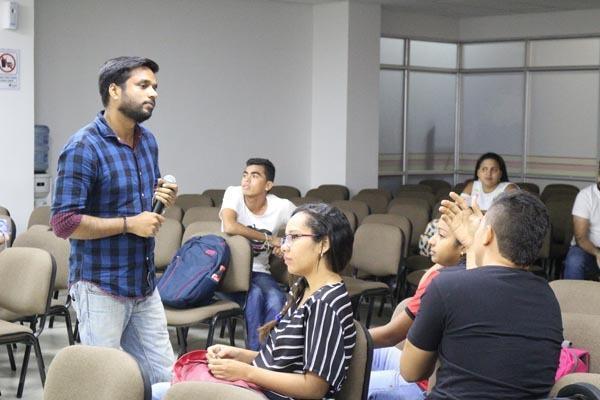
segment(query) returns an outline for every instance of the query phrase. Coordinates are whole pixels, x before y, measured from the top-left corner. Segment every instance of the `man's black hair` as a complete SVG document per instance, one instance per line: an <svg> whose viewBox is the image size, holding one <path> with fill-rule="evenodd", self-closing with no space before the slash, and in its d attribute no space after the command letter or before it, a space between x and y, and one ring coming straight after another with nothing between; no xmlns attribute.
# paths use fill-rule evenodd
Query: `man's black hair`
<svg viewBox="0 0 600 400"><path fill-rule="evenodd" d="M104 107L108 106L109 96L108 90L111 84L113 83L121 87L129 78L132 70L141 67L147 67L154 73L158 72L159 68L158 64L153 60L146 58L134 56L122 56L107 60L100 68L98 83L99 85L99 90Z"/></svg>
<svg viewBox="0 0 600 400"><path fill-rule="evenodd" d="M246 166L254 165L258 165L263 166L267 180L268 181L274 182L275 176L275 168L273 164L270 160L263 158L251 158L246 161Z"/></svg>

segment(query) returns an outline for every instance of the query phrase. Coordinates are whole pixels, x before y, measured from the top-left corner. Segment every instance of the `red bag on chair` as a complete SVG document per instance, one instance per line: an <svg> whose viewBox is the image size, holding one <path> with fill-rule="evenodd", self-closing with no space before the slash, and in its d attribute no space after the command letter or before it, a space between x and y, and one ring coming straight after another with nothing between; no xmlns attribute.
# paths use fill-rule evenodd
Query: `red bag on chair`
<svg viewBox="0 0 600 400"><path fill-rule="evenodd" d="M208 362L206 356L207 350L194 350L183 355L176 361L173 367L172 384L187 381L198 381L222 383L237 386L262 392L257 385L242 380L228 381L217 378L213 376L208 367Z"/></svg>

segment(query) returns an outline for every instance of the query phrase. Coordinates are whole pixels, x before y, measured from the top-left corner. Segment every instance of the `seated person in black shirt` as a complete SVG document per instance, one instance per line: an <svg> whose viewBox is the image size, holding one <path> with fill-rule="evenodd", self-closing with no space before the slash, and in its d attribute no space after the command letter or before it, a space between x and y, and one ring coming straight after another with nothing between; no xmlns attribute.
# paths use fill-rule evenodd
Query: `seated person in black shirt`
<svg viewBox="0 0 600 400"><path fill-rule="evenodd" d="M467 250L467 268L475 268L448 274L442 274L432 282L422 300L421 309L410 329L401 359L401 375L408 381L416 381L431 376L438 359L441 363L436 375L436 383L428 399L539 399L547 395L553 385L562 341L562 325L559 305L547 282L527 271L527 267L535 261L549 226L549 218L545 207L538 198L525 192L517 191L501 194L483 217L478 207L471 208L455 193L451 194L453 201L442 201L443 218Z"/></svg>

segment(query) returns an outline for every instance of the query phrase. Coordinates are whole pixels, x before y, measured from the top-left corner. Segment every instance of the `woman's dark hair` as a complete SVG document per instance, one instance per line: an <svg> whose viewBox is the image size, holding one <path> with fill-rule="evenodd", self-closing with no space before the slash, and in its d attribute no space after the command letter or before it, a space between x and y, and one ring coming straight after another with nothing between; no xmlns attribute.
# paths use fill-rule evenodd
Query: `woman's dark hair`
<svg viewBox="0 0 600 400"><path fill-rule="evenodd" d="M500 180L500 182L508 182L509 180L506 166L505 162L501 156L496 153L488 152L479 157L476 164L474 175L474 181L478 180L477 173L479 169L481 164L484 160L489 159L495 160L498 164L502 173Z"/></svg>
<svg viewBox="0 0 600 400"><path fill-rule="evenodd" d="M307 216L306 225L315 236L311 239L317 243L322 241L327 237L329 241L329 248L323 255L327 261L333 272L339 272L347 266L352 256L354 234L346 217L339 209L330 205L323 203L318 203L314 204L305 204L297 207L292 216L303 212ZM291 288L291 293L288 298L277 319L269 322L259 328L260 340L264 341L270 332L276 325L281 317L287 313L289 309L303 294L307 284L305 277L300 277Z"/></svg>
<svg viewBox="0 0 600 400"><path fill-rule="evenodd" d="M147 58L132 56L123 56L107 60L100 68L98 84L102 102L105 107L108 105L109 95L108 91L110 84L113 83L121 87L129 78L133 69L144 67L149 68L153 73L157 73L159 69L158 64L154 61Z"/></svg>

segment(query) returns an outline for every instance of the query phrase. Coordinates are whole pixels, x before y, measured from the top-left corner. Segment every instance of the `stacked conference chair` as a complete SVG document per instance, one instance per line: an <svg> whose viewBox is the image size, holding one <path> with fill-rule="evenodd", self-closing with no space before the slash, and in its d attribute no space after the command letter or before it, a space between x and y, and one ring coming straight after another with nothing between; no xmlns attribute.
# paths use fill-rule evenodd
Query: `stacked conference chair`
<svg viewBox="0 0 600 400"><path fill-rule="evenodd" d="M121 350L110 348L77 345L63 348L55 357L50 365L44 392L44 400L150 400L152 395L150 381L146 374L131 355Z"/></svg>
<svg viewBox="0 0 600 400"><path fill-rule="evenodd" d="M163 215L164 217L169 219L173 219L179 222L181 222L183 218L184 212L182 208L176 205L172 205L174 206L169 207L164 210Z"/></svg>
<svg viewBox="0 0 600 400"><path fill-rule="evenodd" d="M367 204L371 213L386 213L387 209L390 199L385 193L377 192L372 192L361 190L358 194L353 197L352 196L352 200L361 201Z"/></svg>
<svg viewBox="0 0 600 400"><path fill-rule="evenodd" d="M23 343L25 348L17 393L17 398L22 398L23 390L32 346L33 347L41 380L43 385L46 379L44 362L38 338L45 326L46 316L49 312L56 274L56 266L52 256L47 251L33 248L9 248L0 253L0 308L8 310L15 314L28 317L29 326L0 319L0 345L7 345L12 368L14 369L14 360L12 352L12 344Z"/></svg>
<svg viewBox="0 0 600 400"><path fill-rule="evenodd" d="M225 189L208 189L202 192L203 195L210 197L215 207L220 207L222 203L225 191Z"/></svg>
<svg viewBox="0 0 600 400"><path fill-rule="evenodd" d="M524 190L537 196L540 196L540 189L538 185L533 183L523 182L515 182L516 185L522 190Z"/></svg>
<svg viewBox="0 0 600 400"><path fill-rule="evenodd" d="M306 192L305 197L314 197L318 198L327 203L331 203L337 200L349 200L349 190L346 186L329 184L327 185L321 185L317 188L312 189Z"/></svg>
<svg viewBox="0 0 600 400"><path fill-rule="evenodd" d="M366 217L370 214L370 210L368 205L364 202L357 200L339 200L331 202L331 205L334 206L343 211L350 211L354 213L357 219L357 223L360 224L363 220Z"/></svg>
<svg viewBox="0 0 600 400"><path fill-rule="evenodd" d="M294 205L299 206L303 204L316 203L322 202L322 199L318 197L309 196L306 196L302 197L296 197L288 199L294 204Z"/></svg>
<svg viewBox="0 0 600 400"><path fill-rule="evenodd" d="M189 208L200 206L211 207L215 204L212 199L209 195L203 194L181 194L177 196L175 204L176 205L182 208L185 213Z"/></svg>
<svg viewBox="0 0 600 400"><path fill-rule="evenodd" d="M56 276L54 284L54 295L49 309L47 315L50 319L49 327L52 328L54 317L58 316L64 318L67 331L67 338L70 345L74 344L71 316L69 310L71 303L70 297L67 293L68 287L70 245L69 241L58 237L45 225L33 225L26 231L18 236L13 243L13 247L34 248L45 250L53 257L56 265ZM66 302L63 303L58 296L60 291L66 295Z"/></svg>
<svg viewBox="0 0 600 400"><path fill-rule="evenodd" d="M274 185L269 193L281 198L289 199L296 198L301 196L300 190L295 187L291 186L281 185Z"/></svg>
<svg viewBox="0 0 600 400"><path fill-rule="evenodd" d="M186 227L190 224L194 222L201 221L215 221L220 222L219 211L220 213L220 208L216 207L206 206L195 206L187 209L183 217L182 222L183 226Z"/></svg>
<svg viewBox="0 0 600 400"><path fill-rule="evenodd" d="M162 273L169 264L177 251L180 247L183 234L183 227L181 223L173 219L168 219L167 217L155 237L154 259L157 273Z"/></svg>
<svg viewBox="0 0 600 400"><path fill-rule="evenodd" d="M42 206L34 208L34 209L30 215L28 222L27 229L35 225L41 225L50 226L50 217L51 213L50 206Z"/></svg>

